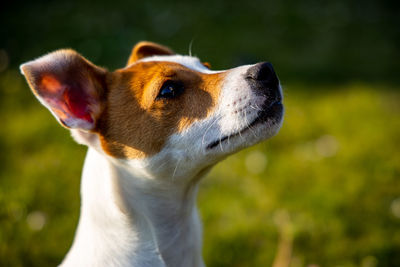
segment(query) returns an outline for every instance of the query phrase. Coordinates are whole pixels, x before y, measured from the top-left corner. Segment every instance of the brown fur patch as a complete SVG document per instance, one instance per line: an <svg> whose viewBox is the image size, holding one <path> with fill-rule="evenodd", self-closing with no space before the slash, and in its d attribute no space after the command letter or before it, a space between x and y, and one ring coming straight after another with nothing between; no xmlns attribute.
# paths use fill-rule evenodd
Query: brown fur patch
<svg viewBox="0 0 400 267"><path fill-rule="evenodd" d="M218 100L224 73L212 74L206 74L194 71L176 63L166 62L140 62L128 68L122 69L110 74L107 78L108 91L105 109L95 131L99 133L102 146L107 153L117 158L140 158L149 156L159 152L170 135L184 130L194 122L205 118L210 115ZM172 99L155 99L162 85L169 80L181 82L184 86L184 93Z"/></svg>
<svg viewBox="0 0 400 267"><path fill-rule="evenodd" d="M139 60L143 58L152 56L157 55L171 55L175 53L167 47L155 43L144 41L140 41L142 42L137 43L133 48L130 56L128 60L127 65L128 66Z"/></svg>

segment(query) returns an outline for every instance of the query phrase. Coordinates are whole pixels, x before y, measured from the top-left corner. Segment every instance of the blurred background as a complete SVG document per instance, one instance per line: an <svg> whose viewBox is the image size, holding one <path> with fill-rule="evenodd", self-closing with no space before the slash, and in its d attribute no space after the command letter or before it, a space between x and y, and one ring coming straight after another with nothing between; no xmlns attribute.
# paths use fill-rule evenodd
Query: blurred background
<svg viewBox="0 0 400 267"><path fill-rule="evenodd" d="M69 134L33 96L18 69L19 64L56 49L68 47L75 49L96 64L113 70L124 66L133 45L140 40L159 42L182 54L188 54L190 46L193 54L210 63L215 70L268 60L273 63L282 83L285 94L286 115L282 131L273 139L234 155L218 165L202 182L199 197L199 206L204 224L204 256L208 266L272 266L279 267L324 266L351 267L400 266L400 28L398 3L392 0L348 0L198 1L104 1L15 1L2 2L0 14L0 266L55 266L61 261L72 242L79 214L79 186L81 170L86 149L74 143Z"/></svg>

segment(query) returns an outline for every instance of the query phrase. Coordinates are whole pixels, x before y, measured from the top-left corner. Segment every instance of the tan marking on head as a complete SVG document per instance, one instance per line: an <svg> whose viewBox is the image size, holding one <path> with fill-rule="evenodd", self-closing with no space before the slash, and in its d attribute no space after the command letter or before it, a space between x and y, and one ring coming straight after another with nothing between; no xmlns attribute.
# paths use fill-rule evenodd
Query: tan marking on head
<svg viewBox="0 0 400 267"><path fill-rule="evenodd" d="M143 158L158 153L162 148L168 137L175 133L181 132L190 126L193 122L207 118L212 112L218 101L224 73L212 74L205 74L187 68L177 63L165 62L140 62L125 69L119 70L109 75L107 82L108 86L107 101L105 109L97 128L103 148L110 155L121 158ZM171 99L156 99L162 85L169 80L182 82L184 89L183 93L175 98Z"/></svg>

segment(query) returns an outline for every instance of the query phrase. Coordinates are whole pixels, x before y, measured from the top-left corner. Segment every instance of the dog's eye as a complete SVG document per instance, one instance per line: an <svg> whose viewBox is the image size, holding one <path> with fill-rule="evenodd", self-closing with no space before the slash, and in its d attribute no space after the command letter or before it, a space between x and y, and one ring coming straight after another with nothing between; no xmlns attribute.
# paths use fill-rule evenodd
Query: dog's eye
<svg viewBox="0 0 400 267"><path fill-rule="evenodd" d="M156 99L160 99L162 98L167 99L176 97L182 93L183 91L183 85L181 82L173 81L169 81L166 81L162 86Z"/></svg>

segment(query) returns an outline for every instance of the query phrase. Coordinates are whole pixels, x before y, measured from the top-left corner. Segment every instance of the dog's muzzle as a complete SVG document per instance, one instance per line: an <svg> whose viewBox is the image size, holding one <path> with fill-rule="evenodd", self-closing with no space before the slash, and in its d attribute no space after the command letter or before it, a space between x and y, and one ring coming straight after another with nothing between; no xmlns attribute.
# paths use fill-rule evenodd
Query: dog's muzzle
<svg viewBox="0 0 400 267"><path fill-rule="evenodd" d="M282 120L283 112L282 95L279 80L270 62L262 62L250 67L244 75L246 80L255 94L265 97L265 101L258 111L257 117L241 130L232 134L221 137L217 140L208 144L207 149L213 149L226 140L242 134L246 131L259 124L263 124L268 121L270 125L277 125Z"/></svg>

